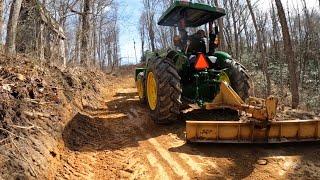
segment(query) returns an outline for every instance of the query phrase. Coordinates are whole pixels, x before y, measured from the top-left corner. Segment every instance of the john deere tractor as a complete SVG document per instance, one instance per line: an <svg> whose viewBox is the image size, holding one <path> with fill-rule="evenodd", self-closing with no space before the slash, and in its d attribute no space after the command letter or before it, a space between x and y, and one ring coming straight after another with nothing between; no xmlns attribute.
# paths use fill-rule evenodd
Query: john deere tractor
<svg viewBox="0 0 320 180"><path fill-rule="evenodd" d="M214 24L217 19L225 15L224 9L204 4L181 1L175 1L162 16L157 25L166 26L178 27L180 36L174 37L175 49L164 50L157 52L152 52L148 51L143 57L145 63L145 67L136 69L136 73L135 78L139 96L141 102L147 104L150 110L150 114L155 122L159 124L169 124L175 122L179 117L184 106L190 104L197 105L198 108L205 109L209 111L215 109L231 109L239 112L245 113L251 117L244 121L235 120L221 121L208 119L204 121L196 119L186 121L186 137L188 142L214 142L243 143L266 142L275 143L293 141L311 141L318 140L320 136L320 124L318 120L302 121L275 121L277 105L277 98L271 96L265 99L249 97L250 83L245 67L232 58L228 53L214 50L218 47L219 42L218 38L219 30ZM185 28L198 28L194 34L188 34Z"/></svg>

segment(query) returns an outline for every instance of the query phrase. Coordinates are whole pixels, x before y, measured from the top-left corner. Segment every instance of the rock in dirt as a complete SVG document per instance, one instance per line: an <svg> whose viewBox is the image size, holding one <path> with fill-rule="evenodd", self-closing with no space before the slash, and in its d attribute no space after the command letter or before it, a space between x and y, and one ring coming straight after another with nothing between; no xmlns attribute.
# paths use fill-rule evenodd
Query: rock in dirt
<svg viewBox="0 0 320 180"><path fill-rule="evenodd" d="M269 162L265 159L259 159L258 161L257 159L257 164L260 165L267 165L268 163Z"/></svg>

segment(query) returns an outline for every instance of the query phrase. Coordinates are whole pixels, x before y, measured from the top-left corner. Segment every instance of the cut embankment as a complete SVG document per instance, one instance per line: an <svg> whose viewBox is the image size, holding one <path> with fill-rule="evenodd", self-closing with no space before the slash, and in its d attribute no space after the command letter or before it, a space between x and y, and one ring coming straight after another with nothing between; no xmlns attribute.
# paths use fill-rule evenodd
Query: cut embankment
<svg viewBox="0 0 320 180"><path fill-rule="evenodd" d="M61 68L58 66L42 63L24 56L19 56L13 59L0 54L0 177L5 179L12 178L27 178L46 179L55 177L57 173L56 170L62 163L61 154L64 144L62 134L66 124L79 112L85 108L96 109L104 105L104 100L105 87L111 86L111 79L116 79L116 77L107 75L97 70L91 70L76 67L72 68Z"/></svg>

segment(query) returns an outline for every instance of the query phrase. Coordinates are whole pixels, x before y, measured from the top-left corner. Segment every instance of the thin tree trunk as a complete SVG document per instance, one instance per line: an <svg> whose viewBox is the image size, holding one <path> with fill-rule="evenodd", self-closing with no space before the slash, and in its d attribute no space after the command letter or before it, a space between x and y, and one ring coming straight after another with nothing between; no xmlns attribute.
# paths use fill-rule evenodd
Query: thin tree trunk
<svg viewBox="0 0 320 180"><path fill-rule="evenodd" d="M112 66L112 53L110 39L107 43L107 66L110 67Z"/></svg>
<svg viewBox="0 0 320 180"><path fill-rule="evenodd" d="M81 57L81 39L82 35L81 28L81 23L82 25L81 20L83 18L79 18L79 22L76 34L75 50L75 63L78 64L81 60L80 61Z"/></svg>
<svg viewBox="0 0 320 180"><path fill-rule="evenodd" d="M256 20L255 14L254 14L252 6L250 0L246 0L247 2L248 7L250 12L250 14L252 18L253 24L256 32L257 38L258 48L261 53L262 51L262 42L261 33L258 27Z"/></svg>
<svg viewBox="0 0 320 180"><path fill-rule="evenodd" d="M318 87L320 93L320 87L319 89L320 85L320 60L319 62L320 56L318 52L317 57L318 60L317 63L318 77Z"/></svg>
<svg viewBox="0 0 320 180"><path fill-rule="evenodd" d="M299 104L299 91L297 78L296 67L294 59L294 57L291 40L284 10L282 5L281 0L275 0L275 1L277 7L279 19L281 25L283 36L284 46L286 58L288 65L289 72L290 78L290 89L292 96L292 108L297 108Z"/></svg>
<svg viewBox="0 0 320 180"><path fill-rule="evenodd" d="M59 39L59 51L60 51L59 53L61 57L64 67L68 66L67 65L67 60L66 55L65 51L66 53L65 40L63 39Z"/></svg>
<svg viewBox="0 0 320 180"><path fill-rule="evenodd" d="M140 26L139 30L141 43L141 54L143 57L144 53L145 37L145 21L144 21L145 19L143 15L140 17Z"/></svg>
<svg viewBox="0 0 320 180"><path fill-rule="evenodd" d="M251 48L250 37L249 38L250 35L249 34L247 25L245 20L243 16L241 19L242 19L244 25L244 29L246 41L247 48L246 46L246 52L249 53L251 52Z"/></svg>
<svg viewBox="0 0 320 180"><path fill-rule="evenodd" d="M18 21L21 8L21 5L23 0L13 0L11 7L10 13L7 30L7 35L5 49L6 54L11 55L16 55L16 38Z"/></svg>
<svg viewBox="0 0 320 180"><path fill-rule="evenodd" d="M96 15L96 11L97 11L95 7L95 3L90 4L92 5L92 11L94 15L93 14L92 20L93 24L92 31L92 50L91 48L92 52L92 64L95 66L97 62L96 56L97 48L97 25L98 15Z"/></svg>
<svg viewBox="0 0 320 180"><path fill-rule="evenodd" d="M155 50L155 34L153 28L153 17L154 19L153 14L151 18L150 17L149 26L149 35L151 46L152 51L154 52Z"/></svg>
<svg viewBox="0 0 320 180"><path fill-rule="evenodd" d="M233 23L234 38L235 52L235 58L237 58L238 60L239 56L239 38L237 29L237 25L235 12L236 10L235 11L233 0L229 0L229 2L231 10L231 15Z"/></svg>
<svg viewBox="0 0 320 180"><path fill-rule="evenodd" d="M114 40L113 45L113 68L114 66L118 67L119 66L118 51L118 33L116 29L115 28L114 37L113 35ZM116 25L115 26L116 28Z"/></svg>
<svg viewBox="0 0 320 180"><path fill-rule="evenodd" d="M225 50L225 42L223 30L224 25L223 18L219 18L218 20L218 24L219 30L220 31L218 36L220 41L220 48L221 50ZM214 3L216 7L220 7L219 6L218 0L214 0Z"/></svg>
<svg viewBox="0 0 320 180"><path fill-rule="evenodd" d="M4 17L4 0L0 0L0 47L2 50L2 46L3 32Z"/></svg>
<svg viewBox="0 0 320 180"><path fill-rule="evenodd" d="M246 0L248 8L249 8L250 14L252 18L253 24L256 32L257 38L257 40L258 48L262 65L262 68L264 73L266 77L267 84L266 93L267 96L271 94L271 87L270 76L268 72L268 65L266 61L266 54L265 50L262 45L262 38L260 29L258 27L256 20L255 14L254 14L252 6L250 0Z"/></svg>
<svg viewBox="0 0 320 180"><path fill-rule="evenodd" d="M225 17L226 19L226 27L224 28L225 32L225 38L227 46L228 53L229 52L233 52L232 45L232 38L231 27L231 23L230 23L231 21L229 13L227 13ZM229 6L228 5L228 1L226 0L227 1L223 1L224 8L225 7Z"/></svg>
<svg viewBox="0 0 320 180"><path fill-rule="evenodd" d="M99 61L101 62L103 58L102 55L102 27L103 21L102 12L101 15L99 23L98 39L98 47L97 52ZM104 66L101 66L101 70L103 67Z"/></svg>
<svg viewBox="0 0 320 180"><path fill-rule="evenodd" d="M146 15L147 17L147 23L148 33L150 42L149 46L150 45L152 51L154 52L155 50L155 33L153 28L154 16L154 12L152 12L151 7L150 0L146 0L145 2L144 0L144 3L147 9Z"/></svg>
<svg viewBox="0 0 320 180"><path fill-rule="evenodd" d="M44 35L44 24L42 23L40 23L39 34L39 41L38 45L39 51L38 49L39 53L39 58L42 62L45 58L44 49L44 42L45 44Z"/></svg>
<svg viewBox="0 0 320 180"><path fill-rule="evenodd" d="M84 0L84 7L82 15L82 27L81 50L81 58L80 63L85 66L89 65L88 64L89 56L90 36L90 31L89 16L91 4L90 0Z"/></svg>

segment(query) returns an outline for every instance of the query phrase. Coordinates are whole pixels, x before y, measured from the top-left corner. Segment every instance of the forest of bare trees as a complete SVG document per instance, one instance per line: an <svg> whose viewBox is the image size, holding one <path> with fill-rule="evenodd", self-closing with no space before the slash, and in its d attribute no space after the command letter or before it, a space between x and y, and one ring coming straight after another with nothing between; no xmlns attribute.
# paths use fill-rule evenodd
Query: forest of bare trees
<svg viewBox="0 0 320 180"><path fill-rule="evenodd" d="M80 64L84 66L96 66L104 69L108 67L113 67L119 64L118 60L119 52L119 42L118 5L116 1L110 0L86 0L82 1L76 0L16 0L8 1L0 1L0 17L1 39L3 34L8 34L5 38L5 52L10 55L14 55L17 53L25 53L37 57L43 61L59 63L66 65L71 64ZM7 26L3 26L5 21Z"/></svg>
<svg viewBox="0 0 320 180"><path fill-rule="evenodd" d="M320 41L320 27L319 23L320 17L319 11L320 7L320 2L314 8L308 8L306 0L300 0L296 2L276 0L265 2L266 1L244 0L199 0L194 2L198 2L210 4L225 8L227 15L215 24L224 30L219 34L220 40L220 45L219 49L230 53L235 58L247 67L251 73L252 79L255 86L255 94L266 97L267 95L274 94L280 97L282 102L295 108L299 106L309 108L313 108L319 106L320 72L320 53L319 49ZM156 25L157 20L163 11L169 6L171 1L165 0L143 0L144 10L141 14L139 27L142 43L142 51L149 49L154 49L173 48L172 38L177 34L177 29L168 27L161 27ZM266 10L261 10L257 4L266 4L271 7ZM192 28L188 31L194 31Z"/></svg>

